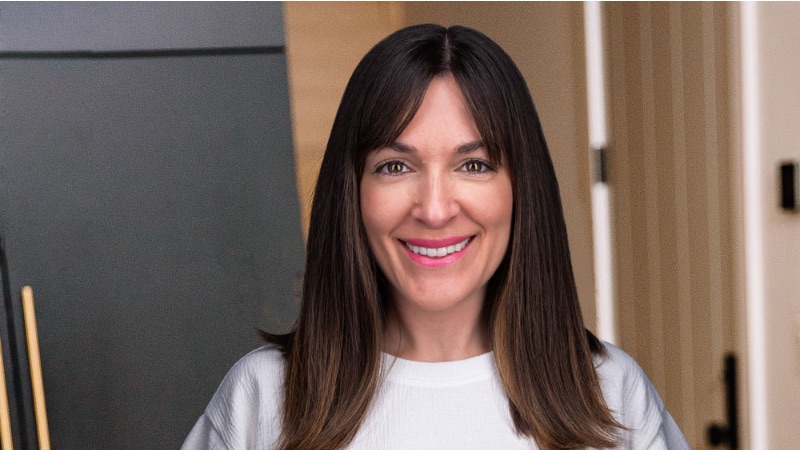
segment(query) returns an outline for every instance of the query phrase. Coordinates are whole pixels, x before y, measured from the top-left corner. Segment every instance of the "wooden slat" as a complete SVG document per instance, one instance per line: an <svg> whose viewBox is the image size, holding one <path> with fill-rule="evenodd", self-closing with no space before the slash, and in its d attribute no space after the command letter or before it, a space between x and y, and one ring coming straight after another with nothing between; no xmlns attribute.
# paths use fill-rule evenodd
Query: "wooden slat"
<svg viewBox="0 0 800 450"><path fill-rule="evenodd" d="M0 447L3 450L13 450L13 442L10 423L10 413L8 399L4 360L2 350L2 342L0 342Z"/></svg>
<svg viewBox="0 0 800 450"><path fill-rule="evenodd" d="M29 286L22 287L22 298L24 319L28 350L28 356L30 368L32 389L33 393L34 407L38 439L40 450L50 450L50 445L49 432L46 409L38 337L32 288Z"/></svg>

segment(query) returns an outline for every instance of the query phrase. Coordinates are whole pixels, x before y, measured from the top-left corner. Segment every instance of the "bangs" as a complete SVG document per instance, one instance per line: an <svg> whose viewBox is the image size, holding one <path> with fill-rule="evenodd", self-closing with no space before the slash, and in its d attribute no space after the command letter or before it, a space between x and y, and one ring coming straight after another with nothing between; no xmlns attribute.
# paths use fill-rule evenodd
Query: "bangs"
<svg viewBox="0 0 800 450"><path fill-rule="evenodd" d="M348 111L348 126L340 131L348 135L343 141L348 143L345 150L358 178L362 175L366 158L369 153L393 144L417 113L432 78L449 73L454 76L486 148L491 164L508 168L514 182L515 176L513 169L519 160L530 156L522 154L528 151L531 129L536 127L536 119L528 120L535 114L527 87L510 58L495 44L480 33L460 27L443 28L424 24L411 30L402 30L373 47L359 64L349 82L340 108Z"/></svg>
<svg viewBox="0 0 800 450"><path fill-rule="evenodd" d="M393 89L387 85L387 90L394 94L383 98L379 98L363 117L362 126L359 134L360 138L355 147L355 152L354 156L359 174L363 169L363 164L368 154L372 152L388 146L395 142L415 116L422 102L429 83L429 79L416 83L401 83Z"/></svg>

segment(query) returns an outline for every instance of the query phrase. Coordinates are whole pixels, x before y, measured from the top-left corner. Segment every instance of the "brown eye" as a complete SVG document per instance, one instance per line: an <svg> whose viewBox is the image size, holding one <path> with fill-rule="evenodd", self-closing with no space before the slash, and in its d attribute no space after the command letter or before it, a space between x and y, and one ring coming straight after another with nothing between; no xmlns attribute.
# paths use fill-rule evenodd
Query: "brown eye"
<svg viewBox="0 0 800 450"><path fill-rule="evenodd" d="M393 176L400 175L404 173L409 171L409 170L405 163L401 161L389 161L384 163L377 167L376 172L382 174Z"/></svg>
<svg viewBox="0 0 800 450"><path fill-rule="evenodd" d="M399 162L391 162L387 164L387 172L391 174L398 174L403 172L403 164Z"/></svg>
<svg viewBox="0 0 800 450"><path fill-rule="evenodd" d="M479 174L494 170L487 162L480 160L470 160L465 163L462 167L462 171L472 174Z"/></svg>

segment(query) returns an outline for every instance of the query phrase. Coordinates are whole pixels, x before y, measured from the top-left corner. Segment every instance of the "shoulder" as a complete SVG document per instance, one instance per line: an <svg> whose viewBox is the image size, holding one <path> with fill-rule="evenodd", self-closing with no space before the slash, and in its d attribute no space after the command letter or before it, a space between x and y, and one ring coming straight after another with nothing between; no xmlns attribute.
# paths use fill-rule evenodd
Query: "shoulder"
<svg viewBox="0 0 800 450"><path fill-rule="evenodd" d="M284 365L284 358L278 348L272 345L265 345L250 352L244 356L232 366L228 373L223 381L223 386L227 383L237 383L244 382L255 385L271 384L274 382L282 382L282 378Z"/></svg>
<svg viewBox="0 0 800 450"><path fill-rule="evenodd" d="M633 358L621 349L611 344L603 342L607 355L595 357L596 370L606 402L616 419L629 430L624 435L625 448L665 448L674 449L689 448L680 430L666 408L655 388L643 370Z"/></svg>
<svg viewBox="0 0 800 450"><path fill-rule="evenodd" d="M207 413L211 409L224 407L237 407L268 398L273 398L281 393L283 381L284 360L279 350L273 346L267 345L250 352L235 363L225 376L207 409Z"/></svg>
<svg viewBox="0 0 800 450"><path fill-rule="evenodd" d="M646 376L636 361L624 351L618 347L607 342L602 342L606 351L606 355L595 355L595 364L598 375L604 383L603 388L622 388L626 381L636 381L640 378Z"/></svg>
<svg viewBox="0 0 800 450"><path fill-rule="evenodd" d="M644 420L647 413L657 413L664 409L663 403L649 379L635 360L621 349L609 343L603 342L607 354L595 356L596 370L607 405L614 412L617 419L627 426L633 425L638 428L641 424L637 422Z"/></svg>
<svg viewBox="0 0 800 450"><path fill-rule="evenodd" d="M206 409L201 420L216 433L228 448L270 448L279 435L279 419L283 393L284 358L275 346L267 345L251 352L243 357L229 370Z"/></svg>

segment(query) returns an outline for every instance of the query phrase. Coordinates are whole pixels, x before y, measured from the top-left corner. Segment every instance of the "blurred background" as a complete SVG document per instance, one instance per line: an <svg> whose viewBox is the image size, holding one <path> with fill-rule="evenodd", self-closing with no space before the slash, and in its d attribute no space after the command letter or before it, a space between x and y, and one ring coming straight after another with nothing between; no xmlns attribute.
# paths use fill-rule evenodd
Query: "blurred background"
<svg viewBox="0 0 800 450"><path fill-rule="evenodd" d="M0 327L15 441L18 448L37 448L19 296L21 286L34 286L51 438L55 448L177 448L233 362L259 343L255 329L285 330L294 316L311 195L333 117L350 73L369 48L392 31L416 23L462 24L485 32L508 52L525 76L538 110L560 182L580 298L587 326L638 359L694 448L734 448L724 434L734 417L739 448L794 449L800 432L800 213L781 204L780 166L799 162L800 98L798 4L656 3L289 2L285 3L147 3L0 4L0 233L2 244L4 319ZM708 437L712 426L721 432L718 447Z"/></svg>

